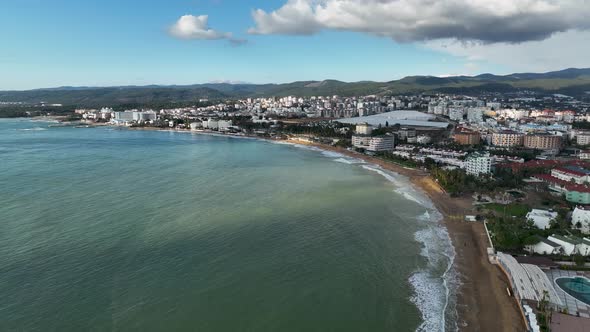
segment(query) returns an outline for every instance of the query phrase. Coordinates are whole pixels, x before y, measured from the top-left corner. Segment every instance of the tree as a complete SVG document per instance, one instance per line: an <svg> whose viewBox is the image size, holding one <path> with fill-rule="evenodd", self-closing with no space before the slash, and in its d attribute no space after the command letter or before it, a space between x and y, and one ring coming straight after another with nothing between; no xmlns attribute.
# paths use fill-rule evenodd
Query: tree
<svg viewBox="0 0 590 332"><path fill-rule="evenodd" d="M530 245L534 245L540 242L540 241L539 237L535 235L532 235L527 237L522 241L523 245L527 246Z"/></svg>
<svg viewBox="0 0 590 332"><path fill-rule="evenodd" d="M573 261L575 262L576 266L581 267L585 265L585 258L584 256L580 254L576 254L575 256L574 254Z"/></svg>

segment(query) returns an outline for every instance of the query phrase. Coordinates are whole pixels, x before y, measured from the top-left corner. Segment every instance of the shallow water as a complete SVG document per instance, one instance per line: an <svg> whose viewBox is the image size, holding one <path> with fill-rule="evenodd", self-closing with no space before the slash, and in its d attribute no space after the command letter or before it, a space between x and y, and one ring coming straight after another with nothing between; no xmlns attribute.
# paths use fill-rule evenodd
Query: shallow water
<svg viewBox="0 0 590 332"><path fill-rule="evenodd" d="M437 223L440 217L427 200L401 177L352 158L311 149L260 141L169 132L117 130L110 128L55 128L46 123L21 120L0 120L0 283L0 330L49 331L114 330L163 331L401 331L454 329L453 293L445 282L454 276L447 270L454 254L446 231Z"/></svg>

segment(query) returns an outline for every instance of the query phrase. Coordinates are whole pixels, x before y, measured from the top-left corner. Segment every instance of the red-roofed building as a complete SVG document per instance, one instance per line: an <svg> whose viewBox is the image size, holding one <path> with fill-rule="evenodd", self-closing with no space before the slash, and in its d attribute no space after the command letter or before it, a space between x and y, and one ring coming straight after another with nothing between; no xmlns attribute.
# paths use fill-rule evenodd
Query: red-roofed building
<svg viewBox="0 0 590 332"><path fill-rule="evenodd" d="M587 170L578 166L569 165L571 166L566 166L554 168L551 172L552 176L561 180L572 182L572 181L578 184L582 184L590 182L590 171Z"/></svg>
<svg viewBox="0 0 590 332"><path fill-rule="evenodd" d="M533 178L543 181L548 183L549 189L557 192L565 194L566 200L572 202L580 204L590 204L590 186L583 184L578 184L563 180L559 179L548 174L538 174L533 176Z"/></svg>
<svg viewBox="0 0 590 332"><path fill-rule="evenodd" d="M503 164L496 167L503 168L510 168L514 174L522 171L526 169L546 169L548 170L555 167L563 164L563 162L556 160L532 160L522 163L513 163Z"/></svg>

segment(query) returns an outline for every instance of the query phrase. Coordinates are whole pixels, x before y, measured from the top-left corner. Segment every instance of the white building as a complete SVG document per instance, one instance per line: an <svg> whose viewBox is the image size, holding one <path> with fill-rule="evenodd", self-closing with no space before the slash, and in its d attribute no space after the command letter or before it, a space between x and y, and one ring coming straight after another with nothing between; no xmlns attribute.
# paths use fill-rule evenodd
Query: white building
<svg viewBox="0 0 590 332"><path fill-rule="evenodd" d="M352 143L354 147L358 148L362 148L368 151L374 152L385 151L392 151L394 148L394 137L389 135L374 137L369 136L353 135L352 138Z"/></svg>
<svg viewBox="0 0 590 332"><path fill-rule="evenodd" d="M484 109L482 108L469 108L467 111L467 119L469 123L473 123L477 124L483 122Z"/></svg>
<svg viewBox="0 0 590 332"><path fill-rule="evenodd" d="M574 182L578 184L583 184L590 181L590 171L579 167L573 166L566 166L564 167L558 167L551 170L551 175L556 178L568 182Z"/></svg>
<svg viewBox="0 0 590 332"><path fill-rule="evenodd" d="M366 123L360 123L356 125L356 133L360 135L371 135L372 131L372 126Z"/></svg>
<svg viewBox="0 0 590 332"><path fill-rule="evenodd" d="M563 250L563 254L567 255L568 256L579 253L578 248L578 241L562 236L557 235L553 235L548 237L548 240L561 246Z"/></svg>
<svg viewBox="0 0 590 332"><path fill-rule="evenodd" d="M576 141L578 145L590 145L590 134L589 134L583 133L585 134L578 134L576 137Z"/></svg>
<svg viewBox="0 0 590 332"><path fill-rule="evenodd" d="M465 169L467 174L478 176L487 174L491 174L492 159L488 154L473 154L468 157L465 163Z"/></svg>
<svg viewBox="0 0 590 332"><path fill-rule="evenodd" d="M461 108L454 107L449 109L449 116L450 120L457 121L462 121L464 116L464 110L465 109Z"/></svg>
<svg viewBox="0 0 590 332"><path fill-rule="evenodd" d="M390 136L386 135L387 136L372 137L369 143L369 147L366 149L369 151L392 151L394 148L394 136Z"/></svg>
<svg viewBox="0 0 590 332"><path fill-rule="evenodd" d="M200 128L202 128L202 126L203 126L201 121L195 121L197 122L192 122L190 125L191 130L196 130Z"/></svg>
<svg viewBox="0 0 590 332"><path fill-rule="evenodd" d="M130 112L126 111L124 112L114 112L114 120L118 121L119 122L130 122L134 120L133 112Z"/></svg>
<svg viewBox="0 0 590 332"><path fill-rule="evenodd" d="M578 207L576 207L572 213L572 218L571 223L573 228L580 229L582 233L586 234L590 234L590 210L588 210Z"/></svg>
<svg viewBox="0 0 590 332"><path fill-rule="evenodd" d="M546 229L550 227L551 221L556 220L558 216L557 212L538 209L532 209L526 216L526 220L531 220L537 228L542 229Z"/></svg>
<svg viewBox="0 0 590 332"><path fill-rule="evenodd" d="M543 255L549 255L562 254L562 247L558 244L545 238L539 237L539 242L533 245L529 245L525 248L528 252Z"/></svg>
<svg viewBox="0 0 590 332"><path fill-rule="evenodd" d="M431 143L432 139L430 136L426 135L420 135L416 137L416 142L419 144L427 144Z"/></svg>
<svg viewBox="0 0 590 332"><path fill-rule="evenodd" d="M214 119L209 119L202 122L203 128L207 129L216 130L218 129L219 124L218 120Z"/></svg>
<svg viewBox="0 0 590 332"><path fill-rule="evenodd" d="M219 120L218 122L218 126L217 126L219 131L228 131L233 124L232 125L232 120Z"/></svg>
<svg viewBox="0 0 590 332"><path fill-rule="evenodd" d="M144 122L156 120L157 116L157 114L153 111L134 111L133 114L133 120L137 122Z"/></svg>

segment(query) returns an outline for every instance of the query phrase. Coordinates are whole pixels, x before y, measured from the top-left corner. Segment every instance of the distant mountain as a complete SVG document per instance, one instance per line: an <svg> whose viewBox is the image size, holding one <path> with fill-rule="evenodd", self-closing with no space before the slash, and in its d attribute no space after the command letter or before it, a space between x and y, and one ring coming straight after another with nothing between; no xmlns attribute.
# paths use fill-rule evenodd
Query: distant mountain
<svg viewBox="0 0 590 332"><path fill-rule="evenodd" d="M0 91L0 101L37 103L41 102L80 106L91 106L95 107L113 105L139 104L186 103L195 102L201 99L219 100L235 98L271 96L323 96L338 95L342 96L365 95L377 95L431 92L473 94L485 92L514 92L520 90L532 90L551 93L561 93L571 95L586 95L590 90L590 68L582 69L570 68L565 70L543 73L518 73L506 75L483 74L476 76L437 77L433 76L411 76L388 82L377 82L365 81L349 83L335 80L313 81L301 81L284 84L248 84L212 83L178 86L161 86L157 85L143 86L99 87L64 87L23 91Z"/></svg>

